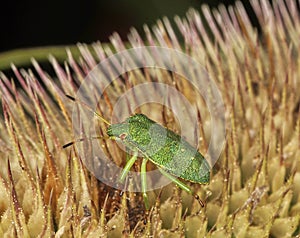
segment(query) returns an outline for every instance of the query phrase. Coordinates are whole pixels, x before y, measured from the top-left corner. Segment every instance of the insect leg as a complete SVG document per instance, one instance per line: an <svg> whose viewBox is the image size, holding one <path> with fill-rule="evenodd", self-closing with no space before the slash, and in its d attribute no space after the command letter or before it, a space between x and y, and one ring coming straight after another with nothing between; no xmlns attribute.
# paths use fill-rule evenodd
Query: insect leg
<svg viewBox="0 0 300 238"><path fill-rule="evenodd" d="M127 146L126 149L126 164L130 159L130 150Z"/></svg>
<svg viewBox="0 0 300 238"><path fill-rule="evenodd" d="M120 192L120 196L122 196L125 190L126 192L127 190L127 188L129 180L129 176L126 176L125 174L126 179L124 189ZM127 163L130 159L131 158L129 152L130 150L127 146L126 149L126 165Z"/></svg>
<svg viewBox="0 0 300 238"><path fill-rule="evenodd" d="M142 164L141 167L141 180L142 190L145 206L148 211L149 209L149 202L146 190L147 189L146 172L146 164L148 160L147 158L143 158Z"/></svg>
<svg viewBox="0 0 300 238"><path fill-rule="evenodd" d="M203 202L198 195L193 192L189 186L188 186L184 183L179 180L162 169L158 167L161 173L168 178L178 186L185 191L194 196L196 200L197 200L202 207L204 207L204 203Z"/></svg>
<svg viewBox="0 0 300 238"><path fill-rule="evenodd" d="M125 178L133 165L137 159L138 151L134 151L134 153L132 157L128 160L123 170L119 179L119 181L123 183Z"/></svg>

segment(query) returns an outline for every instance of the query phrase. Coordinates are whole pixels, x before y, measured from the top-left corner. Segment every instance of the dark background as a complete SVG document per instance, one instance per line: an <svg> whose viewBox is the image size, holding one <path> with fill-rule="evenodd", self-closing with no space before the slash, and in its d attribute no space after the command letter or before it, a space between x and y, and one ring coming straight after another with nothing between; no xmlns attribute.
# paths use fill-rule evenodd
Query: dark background
<svg viewBox="0 0 300 238"><path fill-rule="evenodd" d="M51 45L59 45L74 44L78 42L90 43L99 40L102 42L106 42L111 34L115 31L121 35L122 39L126 40L126 36L131 26L136 27L141 34L143 33L143 24L153 25L156 21L167 15L172 22L175 15L184 16L186 11L192 6L200 11L201 4L205 3L213 7L221 3L226 5L233 4L234 0L220 1L208 0L204 1L200 0L93 0L89 1L79 0L69 1L63 0L41 1L24 1L15 1L1 2L1 7L0 20L1 24L0 45L0 52L18 48ZM243 2L246 6L251 15L253 14L248 0Z"/></svg>

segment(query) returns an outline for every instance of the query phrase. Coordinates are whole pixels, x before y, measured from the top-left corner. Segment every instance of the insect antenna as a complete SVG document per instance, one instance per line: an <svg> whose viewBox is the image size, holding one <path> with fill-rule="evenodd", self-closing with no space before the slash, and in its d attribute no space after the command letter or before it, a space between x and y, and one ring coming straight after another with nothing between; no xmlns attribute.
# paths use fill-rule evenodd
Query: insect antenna
<svg viewBox="0 0 300 238"><path fill-rule="evenodd" d="M67 98L73 101L82 105L90 111L94 113L93 114L103 122L108 125L111 125L108 121L103 118L100 114L93 110L90 106L83 102L78 100L73 97L69 95L65 95ZM66 148L76 143L77 142L81 142L87 139L98 139L105 138L102 136L94 136L96 137L86 138L80 138L72 141L62 146L64 147L61 148Z"/></svg>
<svg viewBox="0 0 300 238"><path fill-rule="evenodd" d="M71 141L73 142L70 142L64 145L63 146L62 148L64 149L76 143L74 142L76 141ZM81 140L80 139L80 141L81 141Z"/></svg>
<svg viewBox="0 0 300 238"><path fill-rule="evenodd" d="M90 107L90 106L83 102L78 100L73 97L69 95L66 95L66 97L73 101L78 103L82 105L90 111L96 116L103 122L108 125L112 125L98 113Z"/></svg>
<svg viewBox="0 0 300 238"><path fill-rule="evenodd" d="M87 139L102 139L105 137L101 136L94 136L96 137L86 138L80 138L70 142L62 146L63 149L68 147L71 146L77 142L81 142Z"/></svg>

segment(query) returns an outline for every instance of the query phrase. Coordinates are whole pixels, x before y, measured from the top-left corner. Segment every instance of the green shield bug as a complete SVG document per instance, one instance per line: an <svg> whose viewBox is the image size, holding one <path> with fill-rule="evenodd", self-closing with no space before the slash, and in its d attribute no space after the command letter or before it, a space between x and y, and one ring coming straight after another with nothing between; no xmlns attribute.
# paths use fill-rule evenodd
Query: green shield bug
<svg viewBox="0 0 300 238"><path fill-rule="evenodd" d="M133 150L133 155L127 162L119 178L120 183L124 181L131 168L137 159L140 153L143 157L140 174L141 174L141 187L146 209L149 210L149 203L147 194L146 173L146 165L149 160L156 165L162 174L168 178L178 186L195 197L203 208L204 204L201 200L198 195L193 192L185 183L178 179L178 178L195 183L204 184L209 183L210 177L210 166L205 158L191 145L179 135L168 129L160 125L143 114L136 114L127 118L123 123L111 124L94 111L87 105L77 100L73 96L65 95L71 100L82 104L90 110L101 120L108 125L107 132L109 138L120 142L128 149ZM75 143L71 142L63 146L65 148Z"/></svg>

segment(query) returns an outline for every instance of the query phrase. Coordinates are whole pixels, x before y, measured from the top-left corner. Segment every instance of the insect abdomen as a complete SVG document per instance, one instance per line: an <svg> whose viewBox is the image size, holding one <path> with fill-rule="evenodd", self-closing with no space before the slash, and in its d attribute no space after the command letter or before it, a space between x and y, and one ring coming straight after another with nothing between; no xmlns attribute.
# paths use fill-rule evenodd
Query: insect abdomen
<svg viewBox="0 0 300 238"><path fill-rule="evenodd" d="M204 157L193 147L186 141L174 132L163 127L141 114L138 114L132 117L138 117L137 120L129 120L129 131L130 137L126 138L154 163L169 173L179 177L193 182L202 183L208 183L210 176L210 166Z"/></svg>
<svg viewBox="0 0 300 238"><path fill-rule="evenodd" d="M200 183L208 183L210 178L210 167L208 163L204 157L193 147L187 142L183 138L179 137L177 141L168 143L168 139L165 146L156 152L151 158L152 161L159 166L169 173L189 181Z"/></svg>

